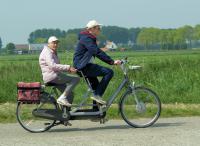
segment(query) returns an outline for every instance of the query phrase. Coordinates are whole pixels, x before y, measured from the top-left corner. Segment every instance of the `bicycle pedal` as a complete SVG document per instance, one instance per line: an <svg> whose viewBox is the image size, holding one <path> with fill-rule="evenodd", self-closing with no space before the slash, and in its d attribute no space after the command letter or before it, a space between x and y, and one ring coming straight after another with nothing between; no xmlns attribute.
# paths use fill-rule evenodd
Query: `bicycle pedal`
<svg viewBox="0 0 200 146"><path fill-rule="evenodd" d="M65 120L63 124L66 126L72 126L72 124L70 122L66 121Z"/></svg>
<svg viewBox="0 0 200 146"><path fill-rule="evenodd" d="M100 119L100 124L105 124L106 121L107 123L108 119L106 118L102 118L104 119Z"/></svg>

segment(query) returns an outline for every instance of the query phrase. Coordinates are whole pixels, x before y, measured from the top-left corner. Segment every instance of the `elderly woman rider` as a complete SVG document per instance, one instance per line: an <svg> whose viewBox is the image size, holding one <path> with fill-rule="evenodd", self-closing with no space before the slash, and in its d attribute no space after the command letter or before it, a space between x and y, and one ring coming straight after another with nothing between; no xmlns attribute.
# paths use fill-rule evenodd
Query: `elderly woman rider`
<svg viewBox="0 0 200 146"><path fill-rule="evenodd" d="M71 106L71 103L73 99L68 99L73 89L79 82L79 77L71 76L68 75L64 72L72 73L76 73L77 70L73 67L69 65L61 64L57 55L57 50L59 41L55 36L51 36L48 40L48 46L44 46L39 58L39 62L41 69L43 77L44 83L47 84L54 84L62 93L62 95L57 99L57 103L58 103L65 106Z"/></svg>

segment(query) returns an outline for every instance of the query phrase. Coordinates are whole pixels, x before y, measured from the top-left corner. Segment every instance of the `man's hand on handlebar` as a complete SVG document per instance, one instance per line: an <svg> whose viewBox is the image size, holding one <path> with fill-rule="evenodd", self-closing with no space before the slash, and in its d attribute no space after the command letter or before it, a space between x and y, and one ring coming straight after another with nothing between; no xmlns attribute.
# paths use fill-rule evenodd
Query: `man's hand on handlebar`
<svg viewBox="0 0 200 146"><path fill-rule="evenodd" d="M120 65L122 63L121 60L115 60L114 63L114 65Z"/></svg>

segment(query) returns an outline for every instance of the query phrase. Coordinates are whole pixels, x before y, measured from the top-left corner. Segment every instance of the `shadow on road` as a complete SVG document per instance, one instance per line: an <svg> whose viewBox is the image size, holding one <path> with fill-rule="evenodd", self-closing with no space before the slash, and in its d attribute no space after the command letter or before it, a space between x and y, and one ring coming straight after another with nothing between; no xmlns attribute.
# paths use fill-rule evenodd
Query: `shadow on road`
<svg viewBox="0 0 200 146"><path fill-rule="evenodd" d="M98 127L84 128L71 128L69 127L61 129L52 129L49 131L47 132L68 132L72 131L70 132L79 131L89 131L104 130L119 129L123 130L124 129L137 129L128 125L111 125L109 126ZM156 123L153 125L147 128L153 128L168 127L172 127L176 126L174 127L180 126L186 123L183 122L179 122L175 123Z"/></svg>
<svg viewBox="0 0 200 146"><path fill-rule="evenodd" d="M62 128L64 129L52 129L48 132L64 132L68 131L66 132L73 131L89 131L104 130L119 129L129 129L133 128L127 125L114 125L110 126L99 127L85 128L73 128L67 127L67 129Z"/></svg>
<svg viewBox="0 0 200 146"><path fill-rule="evenodd" d="M180 126L186 123L182 122L177 122L175 123L157 123L151 126L151 128L162 127L167 127Z"/></svg>

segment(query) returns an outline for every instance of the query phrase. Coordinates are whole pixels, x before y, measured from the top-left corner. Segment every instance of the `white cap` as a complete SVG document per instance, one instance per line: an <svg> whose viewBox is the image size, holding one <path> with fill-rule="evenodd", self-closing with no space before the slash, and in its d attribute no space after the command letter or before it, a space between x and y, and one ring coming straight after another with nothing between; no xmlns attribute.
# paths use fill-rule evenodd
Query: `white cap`
<svg viewBox="0 0 200 146"><path fill-rule="evenodd" d="M52 37L49 37L48 42L49 43L54 42L59 40L54 36L50 36Z"/></svg>
<svg viewBox="0 0 200 146"><path fill-rule="evenodd" d="M86 26L87 29L94 28L92 27L98 26L102 26L102 24L99 24L96 20L92 20L88 22Z"/></svg>

